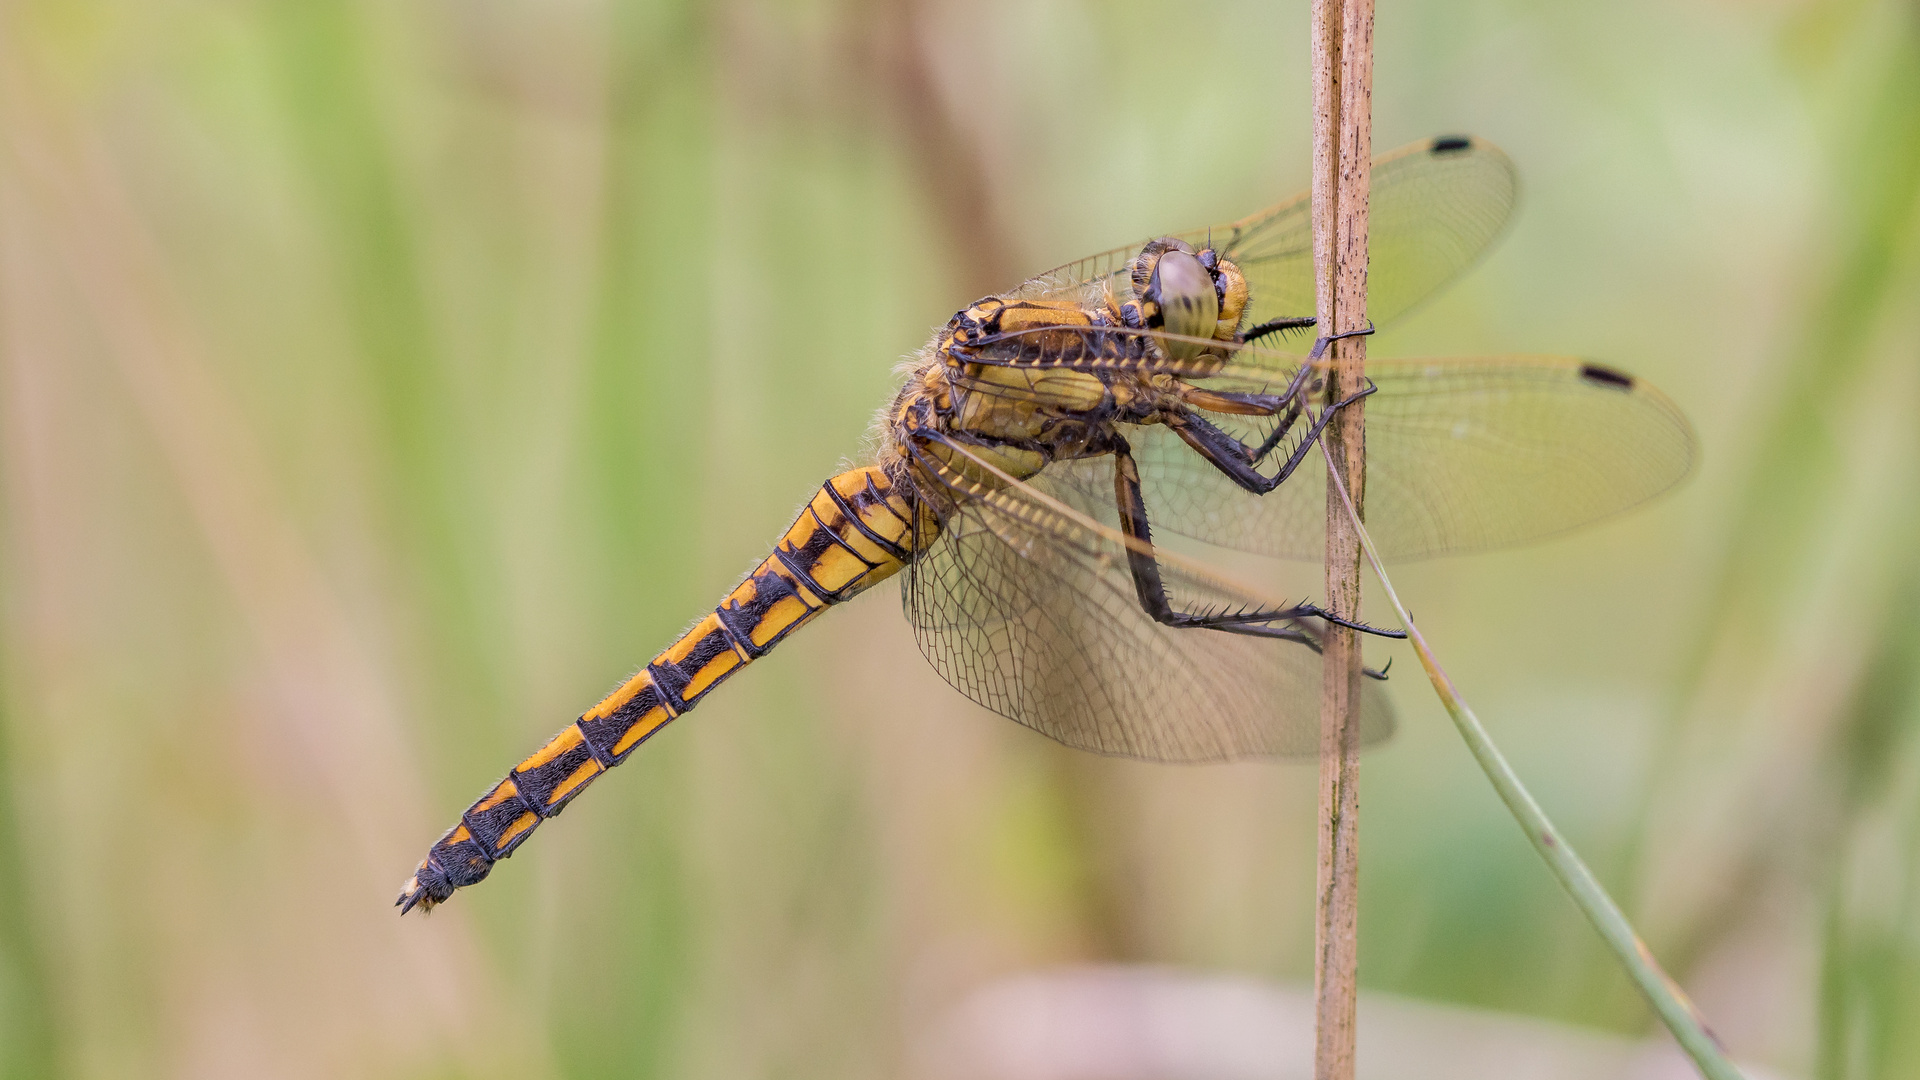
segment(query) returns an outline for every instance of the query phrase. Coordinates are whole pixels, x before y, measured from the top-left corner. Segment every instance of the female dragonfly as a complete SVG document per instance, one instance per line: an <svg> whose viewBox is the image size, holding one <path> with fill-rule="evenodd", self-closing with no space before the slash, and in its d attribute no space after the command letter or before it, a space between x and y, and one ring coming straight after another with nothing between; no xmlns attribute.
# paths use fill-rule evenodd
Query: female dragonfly
<svg viewBox="0 0 1920 1080"><path fill-rule="evenodd" d="M1324 534L1324 465L1309 451L1324 422L1348 401L1326 402L1324 363L1270 348L1278 331L1306 326L1313 299L1309 199L1304 195L1232 224L1157 239L1066 265L960 311L909 364L905 384L881 420L876 459L828 480L767 557L710 614L495 785L432 848L399 894L400 908L431 907L481 879L592 782L728 678L824 611L903 571L903 605L920 648L945 681L981 705L1074 747L1153 760L1193 761L1310 753L1316 748L1320 636L1331 615L1310 603L1278 601L1154 540L1155 531L1261 555L1319 558ZM1571 358L1520 356L1368 362L1368 526L1385 554L1404 558L1479 549L1545 537L1624 510L1674 485L1691 468L1693 433L1667 397L1629 374ZM1484 140L1447 136L1407 147L1374 163L1369 313L1382 323L1406 311L1471 266L1506 225L1517 190L1511 161ZM1363 694L1363 737L1384 738L1393 725L1383 694Z"/></svg>

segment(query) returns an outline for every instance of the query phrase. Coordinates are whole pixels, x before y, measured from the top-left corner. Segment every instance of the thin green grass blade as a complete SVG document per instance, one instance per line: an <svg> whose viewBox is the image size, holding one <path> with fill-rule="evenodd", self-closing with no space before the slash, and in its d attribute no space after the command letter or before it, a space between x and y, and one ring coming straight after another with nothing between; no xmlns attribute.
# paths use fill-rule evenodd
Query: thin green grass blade
<svg viewBox="0 0 1920 1080"><path fill-rule="evenodd" d="M58 1066L58 1044L52 1006L54 998L46 960L28 908L27 884L29 875L21 840L23 834L15 806L13 785L0 785L0 1080L63 1076ZM0 716L0 779L10 776L9 741L4 716Z"/></svg>
<svg viewBox="0 0 1920 1080"><path fill-rule="evenodd" d="M1397 595L1374 546L1331 462L1327 473L1339 491L1370 562L1437 693L1469 749L1537 852L1610 948L1659 1017L1708 1080L1743 1080L1696 1008L1675 981L1666 974L1615 903L1526 789L1441 666Z"/></svg>

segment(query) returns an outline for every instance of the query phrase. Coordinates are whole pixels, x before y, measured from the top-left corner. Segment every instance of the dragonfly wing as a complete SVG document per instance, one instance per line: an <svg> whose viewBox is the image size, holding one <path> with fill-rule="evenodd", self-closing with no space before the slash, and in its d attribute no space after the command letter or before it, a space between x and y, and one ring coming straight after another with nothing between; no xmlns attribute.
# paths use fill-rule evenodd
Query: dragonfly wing
<svg viewBox="0 0 1920 1080"><path fill-rule="evenodd" d="M1686 418L1664 394L1642 380L1585 361L1558 357L1518 356L1464 359L1368 361L1367 373L1380 389L1366 401L1366 512L1368 528L1385 557L1405 559L1484 550L1542 539L1615 515L1670 489L1691 470L1695 439ZM1323 555L1326 505L1324 459L1314 450L1286 483L1262 496L1235 486L1170 431L1157 426L1129 430L1155 526L1231 548L1269 555L1317 559ZM1208 416L1244 441L1259 443L1271 428L1270 418ZM1231 388L1271 385L1238 377L1227 382ZM1265 472L1272 476L1286 449L1281 448Z"/></svg>
<svg viewBox="0 0 1920 1080"><path fill-rule="evenodd" d="M936 542L906 570L902 597L919 646L940 676L972 701L1068 745L1101 753L1164 761L1201 761L1313 753L1317 750L1321 657L1307 644L1160 625L1143 611L1127 569L1126 538L1112 527L1049 493L1044 483L1013 483L989 492L954 481L954 490L936 496L955 504ZM1202 566L1165 557L1161 572L1176 606L1189 610L1280 606L1252 590L1227 582ZM1391 710L1378 686L1369 680L1363 703L1363 740L1378 741L1392 732ZM1111 493L1111 458L1097 460L1106 469Z"/></svg>
<svg viewBox="0 0 1920 1080"><path fill-rule="evenodd" d="M1070 300L1086 305L1101 304L1110 288L1122 300L1134 298L1130 275L1132 261L1147 241L1112 249L1065 264L1028 279L1009 294L1010 298L1024 300Z"/></svg>
<svg viewBox="0 0 1920 1080"><path fill-rule="evenodd" d="M1517 173L1508 156L1490 143L1471 137L1444 137L1415 143L1375 160L1369 202L1369 315L1381 325L1410 310L1475 264L1507 225L1517 198ZM1247 327L1278 317L1311 315L1315 312L1310 195L1303 193L1240 221L1179 234L1197 247L1210 245L1234 261L1247 277L1251 298ZM1121 301L1134 298L1128 270L1142 243L1071 262L1027 281L1013 295L1025 299L1068 299L1096 304L1110 288Z"/></svg>
<svg viewBox="0 0 1920 1080"><path fill-rule="evenodd" d="M1369 199L1368 316L1383 325L1412 309L1477 263L1504 229L1517 199L1518 177L1511 160L1493 144L1469 137L1442 137L1410 145L1374 161ZM1222 254L1233 260L1247 278L1250 294L1248 327L1278 317L1313 315L1315 308L1310 197L1304 194L1211 235ZM1205 243L1202 233L1192 233L1189 242Z"/></svg>

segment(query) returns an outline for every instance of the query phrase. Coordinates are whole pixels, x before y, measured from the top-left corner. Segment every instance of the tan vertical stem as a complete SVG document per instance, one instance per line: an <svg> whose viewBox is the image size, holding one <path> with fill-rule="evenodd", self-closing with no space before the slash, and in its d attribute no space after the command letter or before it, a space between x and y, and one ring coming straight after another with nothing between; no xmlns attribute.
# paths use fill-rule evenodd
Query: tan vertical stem
<svg viewBox="0 0 1920 1080"><path fill-rule="evenodd" d="M1315 109L1313 199L1318 332L1328 335L1366 327L1373 0L1314 0L1312 41ZM1315 989L1316 1011L1315 1080L1350 1080L1354 1076L1355 1014L1357 983L1359 697L1362 659L1353 631L1329 626L1325 650L1321 718ZM1357 619L1360 595L1360 545L1338 489L1330 478L1327 504L1326 594L1333 612ZM1364 429L1361 405L1344 409L1325 432L1330 460L1338 463L1357 505L1364 507ZM1364 337L1336 341L1330 353L1336 362L1327 400L1341 400L1361 387L1366 343Z"/></svg>

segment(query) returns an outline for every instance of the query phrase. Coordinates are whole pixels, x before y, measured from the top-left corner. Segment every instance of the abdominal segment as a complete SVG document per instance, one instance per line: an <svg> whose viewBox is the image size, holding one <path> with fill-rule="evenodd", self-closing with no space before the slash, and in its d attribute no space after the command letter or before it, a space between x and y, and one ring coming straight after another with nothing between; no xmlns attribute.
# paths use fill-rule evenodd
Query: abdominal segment
<svg viewBox="0 0 1920 1080"><path fill-rule="evenodd" d="M911 495L895 486L880 467L871 466L844 472L825 483L768 556L721 603L633 677L532 754L462 815L462 820L432 847L396 901L405 913L417 904L429 909L462 887L476 883L601 774L623 762L643 741L699 702L708 692L831 605L843 602L896 573L933 538L936 527Z"/></svg>

